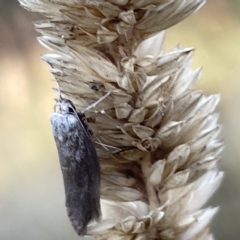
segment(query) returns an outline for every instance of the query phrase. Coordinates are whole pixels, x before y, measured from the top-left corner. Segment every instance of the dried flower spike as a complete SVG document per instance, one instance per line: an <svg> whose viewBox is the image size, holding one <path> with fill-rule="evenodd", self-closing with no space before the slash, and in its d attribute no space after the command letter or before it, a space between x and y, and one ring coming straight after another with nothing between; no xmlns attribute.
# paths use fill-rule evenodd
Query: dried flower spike
<svg viewBox="0 0 240 240"><path fill-rule="evenodd" d="M194 49L177 47L168 53L163 52L164 30L179 22L191 14L204 4L205 0L151 0L147 1L135 0L81 1L73 0L20 0L21 4L29 10L41 13L47 19L35 23L36 28L43 36L38 38L41 44L54 51L42 58L51 65L53 74L60 87L63 97L71 100L79 111L96 101L111 89L111 95L86 114L90 126L97 140L95 146L100 159L101 173L101 204L103 217L101 222L89 224L87 233L96 239L123 240L163 239L190 240L210 240L214 238L209 229L211 220L218 208L201 208L217 189L223 176L217 166L223 147L219 137L221 128L218 124L218 114L214 113L219 100L219 95L205 96L199 91L194 90L194 85L200 76L201 70L191 70L190 65Z"/></svg>

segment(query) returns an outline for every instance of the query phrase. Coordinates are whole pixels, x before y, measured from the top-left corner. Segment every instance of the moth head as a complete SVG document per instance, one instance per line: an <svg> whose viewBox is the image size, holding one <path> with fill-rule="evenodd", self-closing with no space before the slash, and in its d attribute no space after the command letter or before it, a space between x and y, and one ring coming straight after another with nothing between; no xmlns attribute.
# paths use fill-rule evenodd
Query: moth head
<svg viewBox="0 0 240 240"><path fill-rule="evenodd" d="M62 99L58 100L55 106L55 111L57 111L61 113L62 114L74 114L76 113L76 109L72 102L73 101L69 101L71 100L60 98Z"/></svg>
<svg viewBox="0 0 240 240"><path fill-rule="evenodd" d="M53 88L54 90L58 92L58 99L55 99L56 103L54 107L54 111L57 112L61 113L62 114L76 114L76 109L73 103L69 100L62 97L61 94L60 87L58 81L56 81L58 87L57 88Z"/></svg>

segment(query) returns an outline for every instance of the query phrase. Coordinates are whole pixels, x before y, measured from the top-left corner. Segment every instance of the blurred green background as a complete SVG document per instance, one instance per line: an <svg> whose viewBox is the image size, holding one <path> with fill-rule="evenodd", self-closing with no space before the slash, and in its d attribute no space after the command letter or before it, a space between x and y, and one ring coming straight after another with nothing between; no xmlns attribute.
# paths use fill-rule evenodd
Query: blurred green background
<svg viewBox="0 0 240 240"><path fill-rule="evenodd" d="M21 8L16 0L0 0L0 122L0 240L54 240L79 239L73 230L67 217L64 205L64 199L62 179L56 150L51 131L49 119L53 109L55 93L50 89L55 85L49 72L49 67L40 59L40 55L47 52L36 40L37 35L31 22L41 18L38 14L29 13ZM193 67L203 66L203 75L197 84L197 88L203 90L205 94L220 93L222 98L218 110L220 114L220 121L224 126L223 131L226 147L220 166L225 172L225 178L219 190L211 200L209 205L221 205L220 210L213 224L213 231L217 240L240 239L240 189L239 185L240 173L240 106L240 0L210 0L203 8L195 14L169 30L166 41L166 49L172 48L179 43L185 47L195 47L195 53Z"/></svg>

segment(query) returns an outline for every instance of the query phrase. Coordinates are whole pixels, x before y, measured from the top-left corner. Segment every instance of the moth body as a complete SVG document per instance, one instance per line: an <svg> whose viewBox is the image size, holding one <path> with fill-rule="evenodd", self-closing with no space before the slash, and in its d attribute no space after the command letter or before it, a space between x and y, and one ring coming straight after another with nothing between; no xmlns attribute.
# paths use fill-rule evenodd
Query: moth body
<svg viewBox="0 0 240 240"><path fill-rule="evenodd" d="M66 199L66 204L68 215L73 226L78 235L85 235L88 223L92 220L98 220L101 214L100 207L100 167L96 151L91 138L91 132L88 126L84 113L77 113L73 104L71 101L64 99L60 99L58 105L60 111L52 113L51 122L54 137L58 151L59 159L63 177Z"/></svg>

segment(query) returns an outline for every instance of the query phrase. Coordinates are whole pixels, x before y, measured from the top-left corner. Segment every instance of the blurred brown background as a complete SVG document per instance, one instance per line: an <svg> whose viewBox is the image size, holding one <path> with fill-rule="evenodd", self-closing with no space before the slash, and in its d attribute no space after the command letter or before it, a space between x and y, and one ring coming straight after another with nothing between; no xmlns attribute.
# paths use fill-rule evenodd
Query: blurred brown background
<svg viewBox="0 0 240 240"><path fill-rule="evenodd" d="M36 40L37 35L31 22L41 18L39 15L27 12L21 8L16 0L0 0L0 157L0 240L55 240L78 239L69 223L64 205L64 198L62 180L56 150L51 132L49 120L53 108L55 95L51 89L54 85L47 65L40 59L40 55L47 52ZM207 4L197 13L169 30L166 41L166 49L172 48L178 43L185 47L196 47L193 67L203 66L203 72L202 78L197 84L197 88L203 90L205 94L220 93L222 97L218 110L220 114L220 121L224 127L223 131L226 147L220 167L225 171L225 178L220 188L208 205L221 205L220 210L213 224L213 231L217 240L240 239L240 189L239 185L240 173L240 106L240 0L209 0Z"/></svg>

